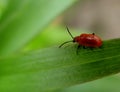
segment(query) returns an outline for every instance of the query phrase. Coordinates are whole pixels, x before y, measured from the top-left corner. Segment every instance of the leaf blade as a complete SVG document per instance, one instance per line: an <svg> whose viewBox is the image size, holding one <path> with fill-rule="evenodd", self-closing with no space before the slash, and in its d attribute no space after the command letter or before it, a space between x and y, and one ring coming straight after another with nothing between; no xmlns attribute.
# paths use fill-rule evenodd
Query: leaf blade
<svg viewBox="0 0 120 92"><path fill-rule="evenodd" d="M42 50L33 52L31 52L17 56L12 58L3 59L0 61L2 61L0 65L1 69L1 83L2 87L0 87L0 90L1 88L3 92L12 92L10 91L24 92L24 90L28 92L40 92L38 91L45 92L49 92L54 90L68 87L74 85L83 83L101 78L105 76L106 76L120 72L120 67L119 69L120 63L120 51L119 47L120 43L120 39L114 39L116 40L105 41L102 49L94 49L93 51L89 49L80 49L80 54L76 56L76 45L74 45L64 48L57 48L55 47Z"/></svg>

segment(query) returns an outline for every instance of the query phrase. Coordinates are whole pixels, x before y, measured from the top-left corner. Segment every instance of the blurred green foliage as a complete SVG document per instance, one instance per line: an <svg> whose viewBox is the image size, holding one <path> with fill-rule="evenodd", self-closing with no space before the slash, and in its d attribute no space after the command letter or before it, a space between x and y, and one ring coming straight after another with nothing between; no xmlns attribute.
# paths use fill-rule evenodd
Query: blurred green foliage
<svg viewBox="0 0 120 92"><path fill-rule="evenodd" d="M39 33L41 34L38 34L33 40L32 39L30 43L28 43L24 49L24 51L34 50L37 49L49 47L55 45L59 45L65 41L69 40L73 40L72 39L68 33L66 29L66 26L57 26L51 25L53 26L49 26L45 29L43 29L45 30ZM83 31L84 30L77 30L70 28L70 30L74 36L81 34Z"/></svg>
<svg viewBox="0 0 120 92"><path fill-rule="evenodd" d="M0 55L4 56L5 55L9 55L12 53L17 52L15 51L20 51L25 45L26 44L41 31L57 16L63 11L76 1L77 0L62 0L58 2L57 0L47 1L49 0L8 0L8 4L7 5L6 10L2 15L2 17L0 23L0 39L1 43L0 48Z"/></svg>

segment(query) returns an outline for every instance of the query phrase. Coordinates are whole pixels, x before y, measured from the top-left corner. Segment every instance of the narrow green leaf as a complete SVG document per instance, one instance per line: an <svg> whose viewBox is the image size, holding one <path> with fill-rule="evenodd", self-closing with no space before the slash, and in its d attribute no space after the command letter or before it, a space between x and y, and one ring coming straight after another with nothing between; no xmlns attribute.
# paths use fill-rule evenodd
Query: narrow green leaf
<svg viewBox="0 0 120 92"><path fill-rule="evenodd" d="M1 43L0 48L0 55L5 55L10 54L18 50L34 37L39 32L52 20L63 11L75 2L77 0L50 0L52 1L46 0L10 0L6 11L3 16L0 23L0 39Z"/></svg>
<svg viewBox="0 0 120 92"><path fill-rule="evenodd" d="M101 78L105 76L106 76L120 72L120 39L113 39L115 40L105 41L103 43L103 47L101 48L96 48L92 50L88 48L89 49L82 49L84 48L79 49L79 53L77 56L76 51L76 46L78 45L73 45L69 44L67 47L63 48L54 47L41 50L22 54L23 55L13 56L9 58L1 59L0 60L0 86L0 91L3 92L48 92L59 89L68 87L74 85L83 83Z"/></svg>

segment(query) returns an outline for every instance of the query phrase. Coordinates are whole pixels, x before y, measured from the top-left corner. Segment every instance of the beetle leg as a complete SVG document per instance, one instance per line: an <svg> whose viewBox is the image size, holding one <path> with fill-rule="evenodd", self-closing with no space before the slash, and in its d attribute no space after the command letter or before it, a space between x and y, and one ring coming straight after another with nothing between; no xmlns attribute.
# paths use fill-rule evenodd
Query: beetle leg
<svg viewBox="0 0 120 92"><path fill-rule="evenodd" d="M83 45L83 49L86 49L85 45L84 47Z"/></svg>
<svg viewBox="0 0 120 92"><path fill-rule="evenodd" d="M93 50L93 47L90 47L91 50Z"/></svg>
<svg viewBox="0 0 120 92"><path fill-rule="evenodd" d="M79 51L80 46L79 44L76 50L76 54L78 55L78 51Z"/></svg>
<svg viewBox="0 0 120 92"><path fill-rule="evenodd" d="M103 49L103 46L98 47L101 49Z"/></svg>

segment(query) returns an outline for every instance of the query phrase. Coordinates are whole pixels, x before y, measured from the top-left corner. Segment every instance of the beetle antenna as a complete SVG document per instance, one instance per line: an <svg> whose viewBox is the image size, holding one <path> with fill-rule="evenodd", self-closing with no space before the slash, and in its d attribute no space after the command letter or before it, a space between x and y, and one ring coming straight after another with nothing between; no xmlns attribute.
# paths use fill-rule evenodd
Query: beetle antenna
<svg viewBox="0 0 120 92"><path fill-rule="evenodd" d="M69 34L72 38L73 40L74 38L70 32L68 27L66 25L67 30Z"/></svg>
<svg viewBox="0 0 120 92"><path fill-rule="evenodd" d="M63 43L58 47L60 48L65 44L70 42L74 42L72 41L67 41Z"/></svg>

